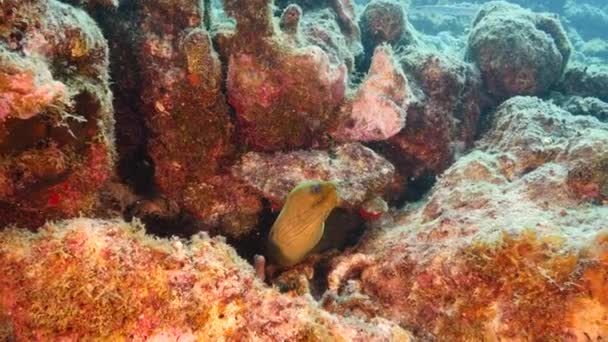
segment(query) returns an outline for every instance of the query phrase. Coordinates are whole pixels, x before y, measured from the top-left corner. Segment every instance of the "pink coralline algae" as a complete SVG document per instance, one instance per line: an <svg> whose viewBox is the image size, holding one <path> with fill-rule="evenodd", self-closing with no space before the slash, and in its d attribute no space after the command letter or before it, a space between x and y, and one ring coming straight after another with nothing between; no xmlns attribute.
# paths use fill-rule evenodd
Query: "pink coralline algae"
<svg viewBox="0 0 608 342"><path fill-rule="evenodd" d="M23 340L59 338L64 341L75 341L88 338L109 339L201 341L206 340L273 340L288 341L305 340L320 341L337 340L360 341L410 341L411 335L397 325L381 318L367 320L340 317L324 310L310 297L279 293L276 289L267 287L255 277L253 268L243 260L220 238L210 238L204 234L197 235L189 241L158 239L145 235L141 227L118 221L95 221L88 218L45 225L37 234L11 229L0 232L0 269L4 270L0 283L0 338Z"/></svg>
<svg viewBox="0 0 608 342"><path fill-rule="evenodd" d="M67 97L65 85L58 81L53 80L52 76L48 70L44 70L42 65L39 70L34 68L15 71L9 69L12 67L3 63L2 68L9 68L0 75L0 91L3 95L0 99L0 121L3 121L10 117L21 119L28 119L38 114L45 108L53 105L59 107L68 105L69 100ZM16 65L12 65L16 69L20 67Z"/></svg>
<svg viewBox="0 0 608 342"><path fill-rule="evenodd" d="M110 176L113 162L113 138L112 95L109 88L107 43L91 18L81 11L59 2L5 1L1 6L12 9L0 11L0 39L5 42L0 49L0 225L17 224L34 228L51 219L59 219L103 211L98 200L97 192Z"/></svg>
<svg viewBox="0 0 608 342"><path fill-rule="evenodd" d="M325 297L325 306L334 311L369 317L382 316L399 322L424 337L435 339L493 338L533 336L538 339L599 338L606 335L608 304L605 299L606 287L602 279L608 272L606 241L606 205L591 205L604 197L597 197L599 191L581 192L579 183L594 184L596 189L606 189L606 151L608 126L590 117L576 117L536 98L517 97L503 103L494 113L491 127L472 152L462 157L442 175L426 199L400 215L394 224L370 231L351 255L338 257L329 277L330 290Z"/></svg>
<svg viewBox="0 0 608 342"><path fill-rule="evenodd" d="M387 44L376 48L368 74L352 99L345 104L341 109L342 118L339 122L339 126L335 128L331 134L337 141L374 141L385 140L397 134L406 125L405 121L407 106L408 86L407 81L399 64L395 59L391 48Z"/></svg>
<svg viewBox="0 0 608 342"><path fill-rule="evenodd" d="M233 171L234 176L249 184L266 198L280 207L293 187L303 180L313 180L336 181L341 202L340 206L347 208L356 208L363 204L366 200L382 194L391 182L394 172L394 167L386 160L371 150L357 143L351 143L339 146L331 151L305 150L282 153L264 153L250 152L244 155L239 163L234 166Z"/></svg>

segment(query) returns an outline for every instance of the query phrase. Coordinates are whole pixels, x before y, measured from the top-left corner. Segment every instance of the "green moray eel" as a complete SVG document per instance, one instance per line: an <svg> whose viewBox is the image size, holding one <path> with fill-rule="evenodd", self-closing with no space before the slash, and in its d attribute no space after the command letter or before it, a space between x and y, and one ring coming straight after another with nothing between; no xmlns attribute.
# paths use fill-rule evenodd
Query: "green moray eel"
<svg viewBox="0 0 608 342"><path fill-rule="evenodd" d="M270 231L267 252L272 263L280 267L287 267L302 261L317 244L323 235L325 221L333 209L338 205L339 199L335 183L319 181L305 181L296 186L289 194L281 211Z"/></svg>

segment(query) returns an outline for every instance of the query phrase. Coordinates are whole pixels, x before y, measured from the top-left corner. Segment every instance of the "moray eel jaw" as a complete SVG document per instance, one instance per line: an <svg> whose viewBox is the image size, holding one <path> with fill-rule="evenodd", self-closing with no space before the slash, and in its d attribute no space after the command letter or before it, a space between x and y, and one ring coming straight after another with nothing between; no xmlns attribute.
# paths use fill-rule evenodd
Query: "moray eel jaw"
<svg viewBox="0 0 608 342"><path fill-rule="evenodd" d="M293 189L287 198L284 206L271 229L268 244L268 255L273 263L281 267L287 267L302 261L306 256L316 245L323 235L324 223L331 212L339 203L339 199L336 184L332 182L309 181L301 183Z"/></svg>

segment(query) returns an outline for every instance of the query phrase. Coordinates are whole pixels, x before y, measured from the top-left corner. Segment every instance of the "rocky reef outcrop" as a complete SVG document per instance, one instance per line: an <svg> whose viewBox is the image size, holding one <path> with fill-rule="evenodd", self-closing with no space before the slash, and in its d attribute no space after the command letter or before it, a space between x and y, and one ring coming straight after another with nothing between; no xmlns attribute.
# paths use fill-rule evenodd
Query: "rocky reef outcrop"
<svg viewBox="0 0 608 342"><path fill-rule="evenodd" d="M117 84L117 134L120 174L142 198L141 202L133 211L145 219L174 219L180 212L191 216L200 221L202 229L216 228L231 236L240 236L255 228L261 206L260 200L252 191L232 177L224 166L233 159L236 152L234 126L223 87L224 77L222 64L208 32L210 5L193 1L166 2L140 1L133 0L122 4L117 16L105 16L100 21L106 33L114 43L112 53L115 60L114 71ZM158 198L179 210L149 212L147 203ZM131 94L138 94L138 99L133 99Z"/></svg>
<svg viewBox="0 0 608 342"><path fill-rule="evenodd" d="M536 339L600 338L608 333L605 319L607 311L605 277L608 271L605 223L607 212L605 166L608 126L592 117L571 115L553 105L532 97L515 97L502 104L492 115L491 127L474 151L461 158L445 172L424 201L404 212L394 224L370 232L350 255L338 258L329 275L325 306L333 311L370 317L383 316L398 322L423 338L440 339L491 339L532 337Z"/></svg>
<svg viewBox="0 0 608 342"><path fill-rule="evenodd" d="M404 128L410 92L406 78L389 45L383 45L376 47L368 73L356 91L356 93L341 106L337 122L330 130L330 135L337 141L357 141L364 142L385 140L395 135Z"/></svg>
<svg viewBox="0 0 608 342"><path fill-rule="evenodd" d="M473 22L473 26L468 39L467 58L479 67L485 84L490 94L499 100L503 100L516 95L542 95L559 80L565 69L571 53L571 47L565 32L557 19L550 15L534 13L521 7L502 1L486 3L480 10Z"/></svg>
<svg viewBox="0 0 608 342"><path fill-rule="evenodd" d="M251 339L409 341L411 335L395 324L379 317L368 321L336 316L324 310L309 296L300 297L281 293L264 285L255 275L252 267L243 260L220 238L210 238L206 235L198 235L188 242L177 240L158 240L144 234L143 227L118 221L97 221L89 219L77 219L44 226L39 233L24 233L16 229L0 232L0 268L4 272L0 282L0 336L19 340L44 339L80 340L84 338L150 340L174 340L187 341L232 339L243 340Z"/></svg>
<svg viewBox="0 0 608 342"><path fill-rule="evenodd" d="M398 57L400 63L408 80L410 91L407 110L406 125L399 133L378 144L377 148L394 163L402 176L415 181L440 174L446 168L460 155L472 146L477 130L481 112L485 105L481 96L481 80L479 72L475 67L452 56L440 53L422 46L412 46L402 50Z"/></svg>
<svg viewBox="0 0 608 342"><path fill-rule="evenodd" d="M500 1L479 1L466 5L441 5L433 1L269 0L25 0L0 0L0 340L308 340L312 341L507 340L596 340L608 338L608 226L608 77L602 65L568 64L572 48L558 18ZM298 230L311 222L324 236L296 266L278 269L267 250L268 231L278 215L299 221L282 224L286 245L298 243ZM340 199L326 221L314 220L316 201L296 216L279 213L290 193L301 181L332 180ZM576 62L602 61L602 47L572 31L575 14L570 1L542 1L532 8L559 11L577 48ZM429 9L456 19L432 23L432 29L451 31L427 35L417 25L430 18ZM408 8L423 21L409 22ZM318 191L311 183L298 191Z"/></svg>
<svg viewBox="0 0 608 342"><path fill-rule="evenodd" d="M85 214L92 215L98 206L98 190L112 173L114 144L113 137L112 94L109 87L107 42L93 20L82 11L60 2L52 1L4 1L0 13L0 225L16 224L36 228L46 221Z"/></svg>
<svg viewBox="0 0 608 342"><path fill-rule="evenodd" d="M341 202L338 206L346 208L358 208L367 200L380 196L392 181L394 170L393 165L370 149L355 143L338 146L330 151L296 151L288 153L264 154L253 152L246 153L233 170L234 175L259 191L276 206L281 207L290 191L300 182L312 179L336 182Z"/></svg>
<svg viewBox="0 0 608 342"><path fill-rule="evenodd" d="M568 68L563 78L557 88L562 92L566 94L576 95L597 98L605 102L608 102L608 67L601 65L582 65L574 65Z"/></svg>

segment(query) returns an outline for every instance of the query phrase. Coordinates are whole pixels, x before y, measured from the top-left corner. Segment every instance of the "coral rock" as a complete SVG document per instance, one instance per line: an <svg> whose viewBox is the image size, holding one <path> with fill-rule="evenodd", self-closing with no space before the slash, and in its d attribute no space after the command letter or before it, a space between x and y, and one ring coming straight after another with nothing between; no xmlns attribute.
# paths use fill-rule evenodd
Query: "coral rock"
<svg viewBox="0 0 608 342"><path fill-rule="evenodd" d="M255 276L253 268L243 260L221 239L199 234L189 241L157 239L145 235L139 227L116 221L77 220L45 225L37 235L13 229L0 232L0 269L4 270L0 282L0 335L9 340L87 340L92 339L115 340L178 340L182 341L213 340L318 340L409 341L411 334L381 317L368 320L340 317L324 310L309 296L292 296L267 287Z"/></svg>
<svg viewBox="0 0 608 342"><path fill-rule="evenodd" d="M407 18L401 4L390 1L371 1L365 8L359 20L362 31L362 40L365 51L373 51L375 47L383 43L387 43L395 46L403 37L406 31Z"/></svg>
<svg viewBox="0 0 608 342"><path fill-rule="evenodd" d="M182 210L200 220L206 228L213 228L228 236L238 236L254 228L257 223L257 213L261 208L260 200L251 191L228 175L222 168L234 157L233 135L234 127L229 112L229 106L222 90L223 82L222 65L205 27L210 24L204 20L211 8L205 8L205 2L185 1L134 1L138 5L120 7L116 18L105 19L104 27L115 42L113 53L117 61L127 63L127 69L116 63L115 67L118 110L117 110L121 176L133 183L142 182L138 187L144 189L143 194L148 195L155 190L170 201L177 203ZM140 95L141 101L132 101L132 93ZM146 182L146 176L153 179Z"/></svg>
<svg viewBox="0 0 608 342"><path fill-rule="evenodd" d="M608 125L588 116L574 116L536 98L515 97L502 104L493 114L489 130L479 143L477 149L456 161L437 182L428 197L396 219L396 223L368 233L351 255L338 258L330 274L331 291L325 299L326 307L337 312L351 312L363 316L389 318L416 331L420 338L443 340L489 340L526 338L559 340L583 338L600 339L608 335L606 289L604 278L608 272L608 251L606 225L608 207L578 191L590 183L605 192L608 143Z"/></svg>
<svg viewBox="0 0 608 342"><path fill-rule="evenodd" d="M481 80L478 71L472 66L453 57L424 49L409 47L397 56L408 80L409 92L406 125L403 130L378 147L383 154L393 162L403 177L417 178L437 175L447 168L458 156L471 147L475 136L481 111L484 105L480 98Z"/></svg>
<svg viewBox="0 0 608 342"><path fill-rule="evenodd" d="M552 102L570 113L576 115L586 115L593 116L604 122L608 122L608 103L594 97L583 97L575 95L566 96L559 93L552 93L551 98Z"/></svg>
<svg viewBox="0 0 608 342"><path fill-rule="evenodd" d="M394 169L390 163L367 148L361 145L353 143L340 146L332 151L297 151L285 153L265 154L253 152L245 154L240 162L233 168L233 172L236 177L243 180L261 193L263 197L268 199L274 204L281 206L289 193L299 182L306 180L332 180L337 182L339 195L341 200L340 206L350 208L359 206L367 199L382 193L385 188L391 181Z"/></svg>
<svg viewBox="0 0 608 342"><path fill-rule="evenodd" d="M112 96L109 90L107 43L93 20L80 10L57 1L5 1L2 5L5 9L0 14L0 131L0 228L11 223L29 227L37 227L48 220L72 217L82 213L91 215L98 207L97 191L110 175L113 162L113 121Z"/></svg>
<svg viewBox="0 0 608 342"><path fill-rule="evenodd" d="M571 48L565 33L558 20L546 14L536 14L519 6L500 1L486 3L480 10L474 22L468 41L467 58L476 63L481 71L484 82L490 94L496 98L502 100L517 95L538 95L544 93L559 80L569 59Z"/></svg>
<svg viewBox="0 0 608 342"><path fill-rule="evenodd" d="M370 69L366 78L357 91L353 99L342 107L342 117L337 128L331 134L337 141L372 141L385 140L398 133L405 126L406 104L408 92L407 81L400 66L393 56L392 49L387 45L383 45L376 48Z"/></svg>
<svg viewBox="0 0 608 342"><path fill-rule="evenodd" d="M604 65L592 65L588 66L584 65L575 65L567 69L563 78L557 88L562 92L569 95L575 95L598 98L605 102L608 102L608 68Z"/></svg>
<svg viewBox="0 0 608 342"><path fill-rule="evenodd" d="M276 30L269 1L259 1L257 5L252 4L243 8L232 1L226 4L227 13L236 19L236 33L226 34L218 39L223 58L228 61L227 92L229 102L235 109L241 140L254 151L272 151L310 147L317 141L323 137L323 133L334 117L334 113L345 96L347 67L340 60L337 65L332 63L327 53L317 46L297 47Z"/></svg>

